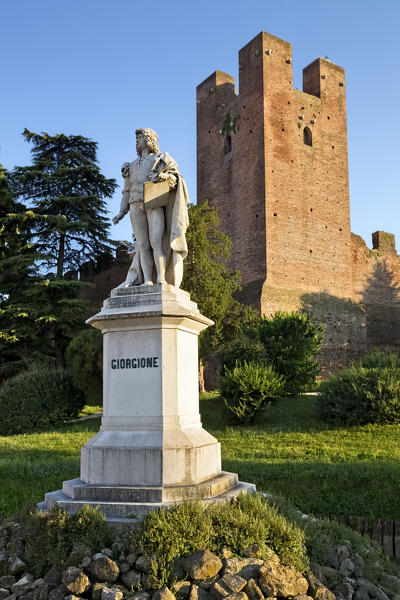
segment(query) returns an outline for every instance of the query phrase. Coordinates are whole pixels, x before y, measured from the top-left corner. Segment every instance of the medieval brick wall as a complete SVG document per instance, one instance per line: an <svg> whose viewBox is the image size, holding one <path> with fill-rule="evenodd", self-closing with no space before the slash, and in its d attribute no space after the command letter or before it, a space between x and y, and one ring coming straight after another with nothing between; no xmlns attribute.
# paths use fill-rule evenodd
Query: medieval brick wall
<svg viewBox="0 0 400 600"><path fill-rule="evenodd" d="M243 287L242 300L268 315L278 310L309 310L327 326L321 361L329 369L343 364L365 352L369 346L396 346L394 331L398 332L400 298L396 286L400 283L399 260L395 251L393 236L380 232L374 233L374 248L379 245L381 249L369 251L364 242L361 248L351 233L348 174L345 72L343 68L319 57L303 70L303 92L293 88L292 51L288 42L262 32L239 51L239 94L231 76L217 70L197 87L197 128L198 202L206 201L218 208L222 231L231 237L234 243L233 266L241 271Z"/></svg>

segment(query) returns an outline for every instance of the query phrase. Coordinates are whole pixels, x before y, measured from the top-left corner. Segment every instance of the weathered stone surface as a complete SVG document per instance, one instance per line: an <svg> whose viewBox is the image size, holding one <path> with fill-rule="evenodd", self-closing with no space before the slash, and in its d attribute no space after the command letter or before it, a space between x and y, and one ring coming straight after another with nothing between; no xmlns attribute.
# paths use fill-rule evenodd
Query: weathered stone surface
<svg viewBox="0 0 400 600"><path fill-rule="evenodd" d="M213 600L213 596L211 595L209 591L206 590L195 584L194 583L191 587L190 593L189 600Z"/></svg>
<svg viewBox="0 0 400 600"><path fill-rule="evenodd" d="M352 600L352 597L354 592L354 588L347 582L342 581L338 584L333 591L337 599L337 593L341 594L345 599L346 600Z"/></svg>
<svg viewBox="0 0 400 600"><path fill-rule="evenodd" d="M14 555L9 558L8 565L8 570L10 574L14 575L18 575L24 572L27 568L27 566L25 562L20 559L17 555Z"/></svg>
<svg viewBox="0 0 400 600"><path fill-rule="evenodd" d="M81 543L75 543L73 548L67 560L67 566L73 566L77 567L81 564L82 560L86 557L91 557L91 551L90 547L85 544Z"/></svg>
<svg viewBox="0 0 400 600"><path fill-rule="evenodd" d="M33 575L29 573L27 573L21 578L13 584L11 589L14 593L23 591L24 590L30 586L34 579Z"/></svg>
<svg viewBox="0 0 400 600"><path fill-rule="evenodd" d="M323 572L324 576L323 582L329 589L333 589L341 580L342 578L338 571L337 570L330 567L322 567Z"/></svg>
<svg viewBox="0 0 400 600"><path fill-rule="evenodd" d="M191 590L191 582L187 580L180 580L182 581L177 581L172 587L172 592L176 595L186 599L187 598L189 598Z"/></svg>
<svg viewBox="0 0 400 600"><path fill-rule="evenodd" d="M346 558L341 562L340 566L339 571L342 575L346 577L350 577L354 572L354 565L351 559L350 558Z"/></svg>
<svg viewBox="0 0 400 600"><path fill-rule="evenodd" d="M236 574L226 574L220 579L214 583L210 590L213 597L217 600L221 600L227 596L240 591L246 586L247 581L243 578Z"/></svg>
<svg viewBox="0 0 400 600"><path fill-rule="evenodd" d="M126 574L130 569L131 568L129 563L127 561L123 561L125 562L120 563L119 567L121 575L122 574Z"/></svg>
<svg viewBox="0 0 400 600"><path fill-rule="evenodd" d="M123 574L121 578L123 583L126 587L128 590L132 591L140 585L142 577L141 573L135 570L131 569L127 573Z"/></svg>
<svg viewBox="0 0 400 600"><path fill-rule="evenodd" d="M63 574L62 582L64 585L67 593L74 595L79 595L83 594L90 589L90 582L88 576L80 568L76 567L69 567Z"/></svg>
<svg viewBox="0 0 400 600"><path fill-rule="evenodd" d="M176 600L174 595L172 593L167 586L163 586L163 587L153 593L152 600Z"/></svg>
<svg viewBox="0 0 400 600"><path fill-rule="evenodd" d="M144 572L148 572L150 568L152 560L152 558L150 557L146 557L146 556L142 554L137 559L135 563L135 566L138 571Z"/></svg>
<svg viewBox="0 0 400 600"><path fill-rule="evenodd" d="M233 558L223 559L223 575L228 574L236 574L243 578L247 580L251 578L258 578L260 572L260 568L263 566L264 562L262 559L256 558L245 558L231 557ZM272 552L271 559L272 557L273 554L277 559L276 554ZM273 560L273 562L279 562L279 558L278 561Z"/></svg>
<svg viewBox="0 0 400 600"><path fill-rule="evenodd" d="M49 600L63 600L66 594L66 590L64 585L62 584L50 591L49 596Z"/></svg>
<svg viewBox="0 0 400 600"><path fill-rule="evenodd" d="M123 592L117 588L110 588L106 586L104 586L101 593L101 600L121 600L123 597Z"/></svg>
<svg viewBox="0 0 400 600"><path fill-rule="evenodd" d="M100 600L101 598L102 590L107 584L103 582L96 582L92 584L91 595L92 600Z"/></svg>
<svg viewBox="0 0 400 600"><path fill-rule="evenodd" d="M12 586L15 582L16 580L15 576L11 575L5 575L1 577L0 578L0 587L10 590Z"/></svg>
<svg viewBox="0 0 400 600"><path fill-rule="evenodd" d="M246 594L242 591L238 592L234 592L226 596L225 597L226 600L248 600L248 598Z"/></svg>
<svg viewBox="0 0 400 600"><path fill-rule="evenodd" d="M134 565L138 557L139 556L135 553L130 553L126 558L126 560L131 567Z"/></svg>
<svg viewBox="0 0 400 600"><path fill-rule="evenodd" d="M352 597L352 600L370 600L370 597L366 588L365 587L361 587L355 591Z"/></svg>
<svg viewBox="0 0 400 600"><path fill-rule="evenodd" d="M80 600L79 597L78 597L74 595L67 595L69 596L65 596L64 600Z"/></svg>
<svg viewBox="0 0 400 600"><path fill-rule="evenodd" d="M91 576L98 581L114 583L118 578L119 574L119 570L118 566L114 561L102 554L99 556L95 555L96 558L93 557L90 567Z"/></svg>
<svg viewBox="0 0 400 600"><path fill-rule="evenodd" d="M251 557L256 558L254 557L259 557L260 553L260 547L258 543L254 543L242 550L241 555L244 557Z"/></svg>
<svg viewBox="0 0 400 600"><path fill-rule="evenodd" d="M307 595L298 595L293 597L293 600L312 600L312 597Z"/></svg>
<svg viewBox="0 0 400 600"><path fill-rule="evenodd" d="M335 600L334 594L312 573L308 573L304 575L309 584L308 590L307 591L308 595L317 600Z"/></svg>
<svg viewBox="0 0 400 600"><path fill-rule="evenodd" d="M4 600L10 595L10 591L4 588L1 588L0 586L0 600Z"/></svg>
<svg viewBox="0 0 400 600"><path fill-rule="evenodd" d="M222 567L222 562L220 558L212 553L208 550L204 550L187 557L184 561L184 567L187 573L195 580L206 580L212 577L218 573Z"/></svg>
<svg viewBox="0 0 400 600"><path fill-rule="evenodd" d="M362 578L364 576L365 562L363 558L357 553L356 553L351 557L354 567L354 576L358 578Z"/></svg>
<svg viewBox="0 0 400 600"><path fill-rule="evenodd" d="M150 598L150 594L146 592L142 591L138 592L136 592L127 596L129 599L130 600L149 600Z"/></svg>
<svg viewBox="0 0 400 600"><path fill-rule="evenodd" d="M253 578L250 578L247 582L246 586L243 589L249 599L250 600L264 600L264 596L262 591L261 589Z"/></svg>
<svg viewBox="0 0 400 600"><path fill-rule="evenodd" d="M193 583L198 586L205 590L209 590L215 582L219 580L220 578L219 574L215 575L215 576L205 580L194 580Z"/></svg>
<svg viewBox="0 0 400 600"><path fill-rule="evenodd" d="M112 549L108 548L103 548L101 551L102 554L110 558L113 558L113 553Z"/></svg>
<svg viewBox="0 0 400 600"><path fill-rule="evenodd" d="M47 571L43 578L46 583L56 585L60 585L62 581L62 570L57 567L53 567L48 571Z"/></svg>
<svg viewBox="0 0 400 600"><path fill-rule="evenodd" d="M274 596L281 596L283 597L301 595L306 594L309 586L308 582L301 574L291 567L286 567L279 564L269 563L260 568L260 575L259 584L263 592L267 597Z"/></svg>

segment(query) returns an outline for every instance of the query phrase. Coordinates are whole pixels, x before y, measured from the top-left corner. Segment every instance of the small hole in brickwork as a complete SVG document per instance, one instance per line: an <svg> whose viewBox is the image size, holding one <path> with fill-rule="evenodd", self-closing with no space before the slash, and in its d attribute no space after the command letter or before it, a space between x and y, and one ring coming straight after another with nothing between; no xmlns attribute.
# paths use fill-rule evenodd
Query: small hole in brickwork
<svg viewBox="0 0 400 600"><path fill-rule="evenodd" d="M327 229L328 227L326 224L325 228Z"/></svg>
<svg viewBox="0 0 400 600"><path fill-rule="evenodd" d="M224 148L224 153L226 154L231 152L232 148L232 140L230 135L227 135L225 139Z"/></svg>
<svg viewBox="0 0 400 600"><path fill-rule="evenodd" d="M285 128L282 128L281 131L284 132L285 130Z"/></svg>
<svg viewBox="0 0 400 600"><path fill-rule="evenodd" d="M208 131L209 135L211 132L209 129Z"/></svg>
<svg viewBox="0 0 400 600"><path fill-rule="evenodd" d="M327 119L330 120L330 116L327 116Z"/></svg>
<svg viewBox="0 0 400 600"><path fill-rule="evenodd" d="M258 214L257 215L256 213L255 218L258 218Z"/></svg>
<svg viewBox="0 0 400 600"><path fill-rule="evenodd" d="M303 140L305 145L312 146L312 133L309 127L305 127L303 133Z"/></svg>
<svg viewBox="0 0 400 600"><path fill-rule="evenodd" d="M230 213L228 213L227 216L230 217Z"/></svg>
<svg viewBox="0 0 400 600"><path fill-rule="evenodd" d="M243 106L243 109L247 108L246 107L245 103Z"/></svg>
<svg viewBox="0 0 400 600"><path fill-rule="evenodd" d="M253 132L253 130L251 128L250 131L251 135Z"/></svg>
<svg viewBox="0 0 400 600"><path fill-rule="evenodd" d="M339 228L339 231L342 231L342 228Z"/></svg>
<svg viewBox="0 0 400 600"><path fill-rule="evenodd" d="M310 253L312 253L312 250L310 248Z"/></svg>
<svg viewBox="0 0 400 600"><path fill-rule="evenodd" d="M292 104L290 103L292 102L288 101L288 105Z"/></svg>
<svg viewBox="0 0 400 600"><path fill-rule="evenodd" d="M277 215L277 213L274 213L273 216L276 217Z"/></svg>
<svg viewBox="0 0 400 600"><path fill-rule="evenodd" d="M332 149L336 148L334 147L336 146L332 145Z"/></svg>
<svg viewBox="0 0 400 600"><path fill-rule="evenodd" d="M314 211L313 210L313 208L310 208L310 212Z"/></svg>

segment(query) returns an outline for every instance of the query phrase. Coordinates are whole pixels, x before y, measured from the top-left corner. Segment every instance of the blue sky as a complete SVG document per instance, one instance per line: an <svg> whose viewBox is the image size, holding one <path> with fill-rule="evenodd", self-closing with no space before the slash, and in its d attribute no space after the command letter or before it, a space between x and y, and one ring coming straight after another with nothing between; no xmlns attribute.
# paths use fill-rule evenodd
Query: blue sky
<svg viewBox="0 0 400 600"><path fill-rule="evenodd" d="M294 86L301 88L301 69L318 56L325 56L346 69L349 148L350 192L352 231L362 236L370 247L372 232L379 229L394 233L400 249L399 170L400 118L398 100L400 96L400 53L399 49L400 3L396 0L299 1L289 0L221 0L154 2L126 0L3 0L1 4L0 54L2 58L0 105L0 162L8 168L30 163L30 148L20 135L25 127L36 132L82 134L98 142L100 168L109 177L115 177L121 184L120 165L135 156L134 130L138 127L150 127L158 131L161 149L169 151L177 161L187 181L192 202L196 192L195 87L217 68L238 77L237 51L262 29L293 44ZM111 230L114 239L130 238L130 226L127 218ZM120 188L110 203L110 216L119 210Z"/></svg>

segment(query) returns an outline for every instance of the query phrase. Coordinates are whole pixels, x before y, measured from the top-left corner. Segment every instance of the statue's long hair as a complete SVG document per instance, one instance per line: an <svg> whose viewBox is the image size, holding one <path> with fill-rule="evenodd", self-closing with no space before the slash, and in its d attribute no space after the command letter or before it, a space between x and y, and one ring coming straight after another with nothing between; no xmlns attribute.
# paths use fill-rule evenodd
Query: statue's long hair
<svg viewBox="0 0 400 600"><path fill-rule="evenodd" d="M147 147L151 153L155 153L156 154L160 152L158 141L158 136L154 130L147 128L141 128L136 130L136 136L142 134L145 140Z"/></svg>

